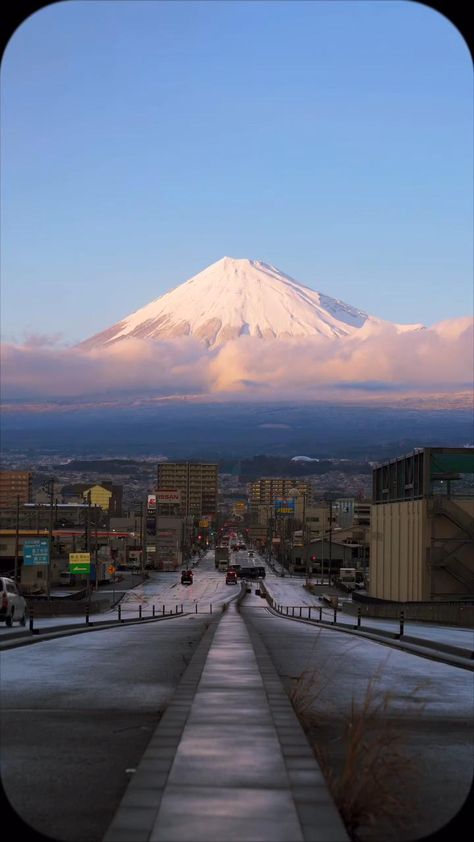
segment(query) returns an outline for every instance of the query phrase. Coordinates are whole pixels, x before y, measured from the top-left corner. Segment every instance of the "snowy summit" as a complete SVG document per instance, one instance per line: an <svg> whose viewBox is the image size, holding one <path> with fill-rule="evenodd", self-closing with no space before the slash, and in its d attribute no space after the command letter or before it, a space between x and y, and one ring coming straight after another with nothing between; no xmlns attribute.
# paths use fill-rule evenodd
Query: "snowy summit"
<svg viewBox="0 0 474 842"><path fill-rule="evenodd" d="M107 345L127 337L146 339L166 339L189 335L194 336L211 348L245 335L266 339L318 336L333 338L348 336L382 323L382 321L340 301L306 287L274 267L261 261L224 257L177 287L143 307L113 326L81 343L81 347L86 349ZM400 331L420 328L421 325L397 326Z"/></svg>

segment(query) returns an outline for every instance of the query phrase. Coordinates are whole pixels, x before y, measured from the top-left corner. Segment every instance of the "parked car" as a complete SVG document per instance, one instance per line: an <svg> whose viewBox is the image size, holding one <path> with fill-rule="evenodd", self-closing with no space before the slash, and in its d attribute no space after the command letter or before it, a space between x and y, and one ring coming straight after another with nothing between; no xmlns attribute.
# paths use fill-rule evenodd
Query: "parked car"
<svg viewBox="0 0 474 842"><path fill-rule="evenodd" d="M193 583L193 574L192 570L187 569L189 570L183 570L181 574L181 584L187 584L192 585Z"/></svg>
<svg viewBox="0 0 474 842"><path fill-rule="evenodd" d="M231 569L227 571L226 576L226 584L237 584L238 579L237 574L238 573L234 570Z"/></svg>
<svg viewBox="0 0 474 842"><path fill-rule="evenodd" d="M23 627L26 623L27 613L27 604L25 599L20 593L14 580L6 577L0 577L0 621L5 621L6 625L11 627L14 620L18 620Z"/></svg>

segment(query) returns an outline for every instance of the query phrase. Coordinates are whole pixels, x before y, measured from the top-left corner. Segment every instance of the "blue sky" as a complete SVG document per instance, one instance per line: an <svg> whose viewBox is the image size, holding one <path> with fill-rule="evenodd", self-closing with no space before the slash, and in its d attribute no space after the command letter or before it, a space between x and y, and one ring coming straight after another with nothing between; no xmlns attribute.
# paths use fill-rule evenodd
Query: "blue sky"
<svg viewBox="0 0 474 842"><path fill-rule="evenodd" d="M424 5L408 2L317 2L180 2L75 0L45 7L22 24L7 46L1 69L2 121L2 332L4 341L22 341L28 333L62 334L67 343L77 342L108 326L224 256L262 259L314 288L390 321L433 323L472 312L472 61L462 36L446 18Z"/></svg>

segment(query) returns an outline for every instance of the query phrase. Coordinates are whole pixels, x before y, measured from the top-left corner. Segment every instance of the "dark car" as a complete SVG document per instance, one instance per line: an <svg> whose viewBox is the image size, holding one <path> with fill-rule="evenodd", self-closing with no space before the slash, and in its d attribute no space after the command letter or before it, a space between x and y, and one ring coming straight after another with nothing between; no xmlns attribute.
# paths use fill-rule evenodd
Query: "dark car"
<svg viewBox="0 0 474 842"><path fill-rule="evenodd" d="M181 584L184 584L189 585L193 584L193 574L192 570L183 570L181 576Z"/></svg>

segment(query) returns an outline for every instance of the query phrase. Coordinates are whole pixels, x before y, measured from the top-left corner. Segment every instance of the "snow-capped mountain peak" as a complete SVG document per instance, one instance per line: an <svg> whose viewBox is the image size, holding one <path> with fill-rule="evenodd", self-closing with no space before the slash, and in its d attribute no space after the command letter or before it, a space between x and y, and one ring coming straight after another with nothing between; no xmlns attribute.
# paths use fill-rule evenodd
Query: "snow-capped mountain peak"
<svg viewBox="0 0 474 842"><path fill-rule="evenodd" d="M90 348L106 345L128 337L156 339L174 338L186 335L194 336L211 348L245 335L266 339L318 336L333 338L353 335L363 327L380 324L381 320L343 302L305 286L271 265L257 260L231 258L225 256L185 282L136 311L117 324L81 343L81 347ZM402 329L415 329L421 325L398 326Z"/></svg>

